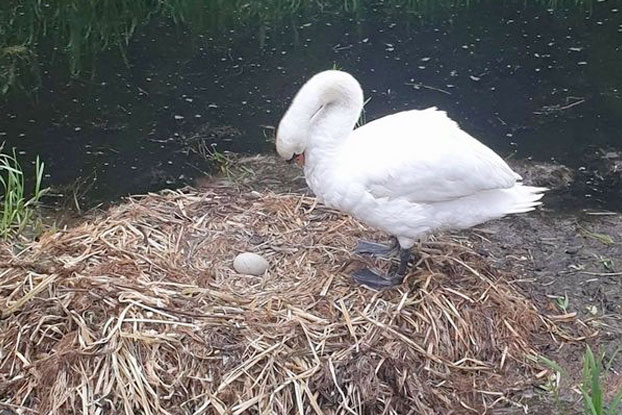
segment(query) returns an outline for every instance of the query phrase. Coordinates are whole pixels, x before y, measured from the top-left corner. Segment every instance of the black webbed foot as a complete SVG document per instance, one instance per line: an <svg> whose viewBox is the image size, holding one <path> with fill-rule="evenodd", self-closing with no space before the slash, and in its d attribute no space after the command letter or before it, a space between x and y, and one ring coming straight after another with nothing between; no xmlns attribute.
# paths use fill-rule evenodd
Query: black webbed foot
<svg viewBox="0 0 622 415"><path fill-rule="evenodd" d="M411 249L400 249L400 263L395 271L386 276L383 276L376 273L367 268L356 271L353 275L354 280L359 283L371 287L369 288L380 289L400 285L403 281L408 269L408 265L411 254Z"/></svg>
<svg viewBox="0 0 622 415"><path fill-rule="evenodd" d="M402 282L404 277L396 274L393 276L382 276L374 272L367 268L357 271L353 274L354 280L360 284L362 284L378 290L384 288L400 285Z"/></svg>
<svg viewBox="0 0 622 415"><path fill-rule="evenodd" d="M387 257L391 255L398 249L398 244L396 240L392 245L386 245L369 241L359 240L356 247L355 252L357 254L366 254Z"/></svg>

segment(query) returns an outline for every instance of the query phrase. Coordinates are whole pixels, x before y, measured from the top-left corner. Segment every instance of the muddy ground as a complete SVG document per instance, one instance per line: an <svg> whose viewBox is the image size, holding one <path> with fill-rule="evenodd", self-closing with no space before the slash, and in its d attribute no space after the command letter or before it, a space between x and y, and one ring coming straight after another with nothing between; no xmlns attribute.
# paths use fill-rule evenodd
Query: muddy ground
<svg viewBox="0 0 622 415"><path fill-rule="evenodd" d="M582 359L586 343L605 353L605 362L614 357L606 374L605 385L609 397L622 387L622 357L619 352L622 346L622 220L620 214L601 216L582 213L562 215L543 209L535 213L494 221L477 228L472 232L483 237L480 253L489 257L497 266L523 276L520 286L534 301L545 314L557 314L561 312L573 313L598 335L585 341L564 343L558 350L552 343L548 357L560 364L567 372L562 378L560 388L564 411L558 412L551 396L538 388L526 392L527 397L532 394L530 414L568 414L581 413L580 396L576 388L581 380Z"/></svg>

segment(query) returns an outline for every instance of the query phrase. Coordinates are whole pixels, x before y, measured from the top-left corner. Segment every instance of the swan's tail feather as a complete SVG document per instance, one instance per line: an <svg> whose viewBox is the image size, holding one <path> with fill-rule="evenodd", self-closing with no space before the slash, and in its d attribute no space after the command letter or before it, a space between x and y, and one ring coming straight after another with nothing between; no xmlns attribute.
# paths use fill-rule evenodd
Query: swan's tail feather
<svg viewBox="0 0 622 415"><path fill-rule="evenodd" d="M489 190L473 194L469 196L448 201L423 205L417 204L413 205L413 212L410 217L421 218L415 224L425 230L421 231L416 228L418 233L427 232L431 229L430 223L435 224L437 229L466 229L481 224L490 220L501 218L507 215L532 211L538 206L542 204L541 200L548 189L543 187L526 186L520 182L510 188Z"/></svg>
<svg viewBox="0 0 622 415"><path fill-rule="evenodd" d="M518 183L516 186L506 190L507 194L511 196L509 209L508 209L505 214L525 213L533 210L543 203L539 200L544 196L544 193L550 189L542 187L526 186Z"/></svg>

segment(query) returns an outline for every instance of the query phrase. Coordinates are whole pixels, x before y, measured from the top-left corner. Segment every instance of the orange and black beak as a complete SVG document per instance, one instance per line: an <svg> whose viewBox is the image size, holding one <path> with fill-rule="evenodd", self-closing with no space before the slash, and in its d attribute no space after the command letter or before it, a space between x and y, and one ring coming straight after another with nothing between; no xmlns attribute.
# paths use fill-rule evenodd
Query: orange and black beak
<svg viewBox="0 0 622 415"><path fill-rule="evenodd" d="M302 154L294 154L294 156L287 162L290 163L295 162L298 166L298 167L302 168L304 165L305 160L304 155L304 153L300 153Z"/></svg>

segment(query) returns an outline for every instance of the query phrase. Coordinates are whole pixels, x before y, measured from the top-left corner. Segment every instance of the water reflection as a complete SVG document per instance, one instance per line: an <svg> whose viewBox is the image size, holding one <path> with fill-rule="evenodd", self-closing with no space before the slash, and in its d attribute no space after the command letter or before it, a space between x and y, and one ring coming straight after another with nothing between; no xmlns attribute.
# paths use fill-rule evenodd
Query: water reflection
<svg viewBox="0 0 622 415"><path fill-rule="evenodd" d="M423 20L393 1L390 13L385 2L371 3L347 13L319 13L315 10L286 11L276 19L262 18L261 24L230 24L223 34L186 30L166 19L155 19L135 33L125 53L129 66L112 54L101 56L94 76L69 81L54 63L42 67L42 86L35 100L11 96L0 111L0 138L33 158L39 153L46 162L51 184L67 184L79 177L95 178L84 197L90 204L128 194L185 184L211 167L195 152L197 143L217 143L218 149L252 153L272 151L270 127L275 125L292 96L311 74L335 66L352 72L361 82L369 99L365 116L369 120L403 109L437 106L447 111L463 128L505 156L561 161L579 172L579 184L572 189L584 204L621 209L622 193L603 174L599 154L613 156L622 150L622 78L622 19L618 1L588 2L586 9L545 8L540 4L488 1L467 9L443 2Z"/></svg>

